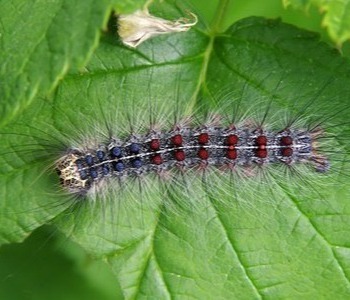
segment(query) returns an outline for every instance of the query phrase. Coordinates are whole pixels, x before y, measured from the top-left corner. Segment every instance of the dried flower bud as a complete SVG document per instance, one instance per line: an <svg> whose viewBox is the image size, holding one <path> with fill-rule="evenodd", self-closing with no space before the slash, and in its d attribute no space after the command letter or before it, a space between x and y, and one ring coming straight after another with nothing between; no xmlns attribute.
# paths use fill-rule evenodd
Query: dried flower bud
<svg viewBox="0 0 350 300"><path fill-rule="evenodd" d="M173 21L166 20L158 17L152 16L146 8L145 10L138 10L132 14L124 15L120 15L118 18L118 33L123 43L128 46L132 47L136 47L148 39L154 36L174 32L183 32L188 30L197 23L197 17L192 12L193 21L183 18Z"/></svg>

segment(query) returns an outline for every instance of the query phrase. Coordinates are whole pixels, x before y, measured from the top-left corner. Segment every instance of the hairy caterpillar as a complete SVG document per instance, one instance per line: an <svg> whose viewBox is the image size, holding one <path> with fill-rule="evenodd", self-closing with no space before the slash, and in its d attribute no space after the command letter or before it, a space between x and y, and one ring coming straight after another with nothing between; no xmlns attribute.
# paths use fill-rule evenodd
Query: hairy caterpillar
<svg viewBox="0 0 350 300"><path fill-rule="evenodd" d="M316 128L299 130L293 128L291 123L287 128L277 132L266 130L263 126L257 127L245 126L237 127L233 124L227 127L223 127L218 124L214 125L201 125L195 128L177 125L169 132L151 130L145 136L133 135L123 141L113 138L106 144L100 144L97 149L90 148L85 150L75 149L70 149L67 154L58 160L56 164L56 169L59 174L63 188L74 194L86 194L92 188L100 183L104 178L115 177L120 181L132 177L144 176L151 172L155 173L164 178L169 169L176 168L185 173L187 169L196 168L204 170L212 166L218 168L232 170L236 167L252 168L254 166L263 166L269 164L280 163L290 167L297 163L307 163L314 164L316 169L320 172L325 172L329 169L327 158L317 154L317 139L322 136L322 129Z"/></svg>

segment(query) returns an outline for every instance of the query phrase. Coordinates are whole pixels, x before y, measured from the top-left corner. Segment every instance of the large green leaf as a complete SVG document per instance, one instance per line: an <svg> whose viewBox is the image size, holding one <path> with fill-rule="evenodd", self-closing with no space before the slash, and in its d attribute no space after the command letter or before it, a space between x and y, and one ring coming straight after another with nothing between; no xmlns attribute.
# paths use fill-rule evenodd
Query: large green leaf
<svg viewBox="0 0 350 300"><path fill-rule="evenodd" d="M110 122L115 135L123 137L130 131L130 124L147 124L153 116L163 117L171 124L176 116L194 114L200 119L205 112L216 111L224 115L245 114L247 119L260 118L266 110L266 103L271 103L268 120L281 124L288 114L281 111L308 116L306 120L329 114L333 125L347 122L350 66L338 53L319 41L316 35L279 22L257 18L249 18L238 22L221 34L201 24L189 32L157 37L144 43L135 50L123 47L112 34L105 33L84 72L72 72L61 81L53 95L37 99L18 120L3 130L1 147L0 228L0 242L18 241L40 225L51 222L93 255L109 262L126 298L193 298L204 299L263 298L345 298L350 296L349 209L350 192L340 168L348 171L349 163L333 159L331 174L323 175L299 167L302 173L286 174L272 166L267 181L248 176L244 180L225 174L208 174L204 181L195 171L170 183L149 176L141 183L141 192L138 181L128 183L123 190L107 191L93 203L81 201L72 207L73 200L57 191L57 175L44 172L49 164L40 157L57 158L58 143L52 143L53 137L71 136L71 147L79 143L79 135L96 136L96 126L103 128L104 121ZM152 11L170 19L178 18L184 14L171 0L160 5L152 7ZM331 152L348 148L348 142L345 135ZM349 131L340 126L330 126L330 132L344 135Z"/></svg>
<svg viewBox="0 0 350 300"><path fill-rule="evenodd" d="M141 3L130 1L121 5L115 4L111 1L104 0L100 1L82 1L60 0L44 1L11 0L0 2L0 34L1 39L0 58L1 62L0 77L0 125L5 124L30 104L38 93L45 93L54 88L70 68L77 69L84 66L96 47L101 30L105 25L110 14L112 3L119 12L129 11L141 6Z"/></svg>

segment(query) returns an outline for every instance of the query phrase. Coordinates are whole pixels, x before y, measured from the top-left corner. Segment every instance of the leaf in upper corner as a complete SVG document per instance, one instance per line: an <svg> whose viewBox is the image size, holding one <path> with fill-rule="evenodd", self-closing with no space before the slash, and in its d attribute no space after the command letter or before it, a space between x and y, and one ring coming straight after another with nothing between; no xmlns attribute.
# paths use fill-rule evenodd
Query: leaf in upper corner
<svg viewBox="0 0 350 300"><path fill-rule="evenodd" d="M84 66L98 43L99 36L109 17L113 1L103 0L99 1L89 0L84 1L74 0L54 0L50 1L42 0L37 1L10 0L0 2L0 39L1 43L0 54L1 61L0 72L0 126L5 124L31 104L37 94L44 94L53 89L69 70L76 70ZM141 1L117 1L125 6L117 5L122 13L124 9L138 9L141 5Z"/></svg>
<svg viewBox="0 0 350 300"><path fill-rule="evenodd" d="M284 5L286 6L290 5L298 9L308 9L312 5L318 7L321 13L324 13L324 17L322 25L328 29L328 33L332 40L338 45L342 45L346 41L350 39L350 1L348 0L333 1L319 0L283 0Z"/></svg>
<svg viewBox="0 0 350 300"><path fill-rule="evenodd" d="M1 31L2 46L0 52L1 59L0 80L2 87L0 91L0 126L7 122L29 105L38 93L48 91L58 84L58 82L71 67L78 68L83 66L97 44L97 39L109 13L107 1L77 1L73 0L33 1L11 0L0 3Z"/></svg>

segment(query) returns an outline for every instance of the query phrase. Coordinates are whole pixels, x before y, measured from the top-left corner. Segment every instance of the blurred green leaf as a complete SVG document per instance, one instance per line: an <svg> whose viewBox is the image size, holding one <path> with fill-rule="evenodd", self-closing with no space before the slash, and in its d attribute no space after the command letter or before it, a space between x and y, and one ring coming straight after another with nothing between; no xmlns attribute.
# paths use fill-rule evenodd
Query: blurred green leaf
<svg viewBox="0 0 350 300"><path fill-rule="evenodd" d="M230 176L209 174L205 187L200 176L194 171L182 179L187 183L165 189L167 185L150 176L139 186L139 182L130 182L116 193L106 190L104 200L98 197L94 203L80 201L72 208L74 201L56 191L57 175L43 173L49 163L41 158L57 159L60 149L52 140L63 135L72 137L71 147L79 145L79 135L92 136L107 119L116 136L125 137L130 130L130 121L136 124L146 124L158 113L171 124L176 116L196 113L200 119L205 112L214 110L230 115L237 105L248 116L266 112L263 103L272 103L271 114L286 109L294 113L306 112L317 117L330 112L334 115L334 107L349 107L345 95L350 93L349 78L350 64L335 50L320 42L317 35L280 22L261 18L249 18L238 22L223 33L218 33L200 20L196 28L188 32L156 37L133 49L123 47L113 34L105 33L85 69L80 72L71 72L62 80L53 94L34 102L28 110L2 132L0 176L3 183L0 187L0 239L2 243L21 240L36 227L49 222L58 227L91 254L109 262L127 299L146 297L159 299L178 298L216 299L295 298L347 298L350 294L349 188L343 175L337 173L322 177L313 172L305 173L319 189L315 190L298 178L271 178L268 186L247 178L247 182L235 181ZM185 15L186 5L168 1L150 8L153 13L173 20ZM332 122L339 124L348 122L348 110L338 110ZM285 115L277 114L273 120L282 124ZM332 125L332 132L339 134L341 129Z"/></svg>
<svg viewBox="0 0 350 300"><path fill-rule="evenodd" d="M17 244L5 245L0 250L0 299L20 299L24 300L29 299L43 300L52 299L96 300L97 299L103 300L122 299L122 295L118 286L114 278L107 265L93 260L86 255L83 250L53 229L45 226L35 232L23 243L19 245Z"/></svg>
<svg viewBox="0 0 350 300"><path fill-rule="evenodd" d="M311 5L317 6L321 13L325 13L324 14L322 25L327 28L331 39L339 45L341 45L346 41L350 40L350 1L348 0L333 1L321 0L283 0L285 7L290 5L297 9L308 10Z"/></svg>

